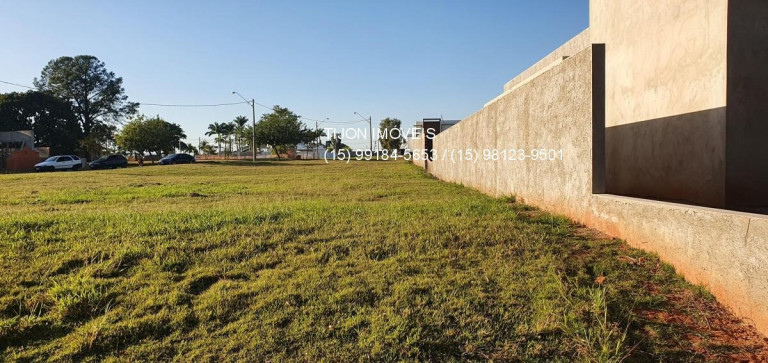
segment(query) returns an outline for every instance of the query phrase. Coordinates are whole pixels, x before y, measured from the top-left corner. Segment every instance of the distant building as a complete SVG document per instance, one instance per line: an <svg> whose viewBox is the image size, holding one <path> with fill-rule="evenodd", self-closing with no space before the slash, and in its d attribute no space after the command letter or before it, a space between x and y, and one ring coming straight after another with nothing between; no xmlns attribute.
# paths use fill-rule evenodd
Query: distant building
<svg viewBox="0 0 768 363"><path fill-rule="evenodd" d="M406 150L409 151L418 150L424 148L424 141L423 137L425 123L429 126L430 124L437 128L435 134L438 134L446 130L460 122L462 120L445 120L441 118L425 118L414 123L406 138Z"/></svg>
<svg viewBox="0 0 768 363"><path fill-rule="evenodd" d="M0 132L0 172L15 172L34 171L34 165L39 162L41 158L47 158L50 150L46 147L36 148L34 145L34 134L32 130L22 130L18 131Z"/></svg>

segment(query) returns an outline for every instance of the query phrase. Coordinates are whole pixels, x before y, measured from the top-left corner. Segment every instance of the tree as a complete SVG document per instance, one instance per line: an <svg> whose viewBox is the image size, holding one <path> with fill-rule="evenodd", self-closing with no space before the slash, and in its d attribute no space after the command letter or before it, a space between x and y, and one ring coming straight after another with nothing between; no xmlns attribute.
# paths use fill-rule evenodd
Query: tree
<svg viewBox="0 0 768 363"><path fill-rule="evenodd" d="M389 117L381 120L379 127L379 142L383 150L397 150L404 141L403 134L402 136L401 121L398 119Z"/></svg>
<svg viewBox="0 0 768 363"><path fill-rule="evenodd" d="M72 110L71 104L50 94L36 91L29 91L25 93L16 93L0 94L0 131L33 130L35 138L35 145L49 147L51 155L75 153L79 146L78 142L82 137L82 131Z"/></svg>
<svg viewBox="0 0 768 363"><path fill-rule="evenodd" d="M182 141L178 143L180 148L179 147L180 152L187 153L189 153L193 155L197 155L199 153L197 148L196 148L191 144Z"/></svg>
<svg viewBox="0 0 768 363"><path fill-rule="evenodd" d="M325 131L321 129L317 129L313 130L308 129L303 132L301 143L302 142L309 145L315 145L319 144L318 139L321 137L327 136L326 135Z"/></svg>
<svg viewBox="0 0 768 363"><path fill-rule="evenodd" d="M332 135L330 139L326 143L326 151L333 151L335 156L337 156L339 150L352 150L349 146L343 143L341 138L341 134L335 134L337 135Z"/></svg>
<svg viewBox="0 0 768 363"><path fill-rule="evenodd" d="M221 123L222 131L222 138L226 145L228 145L228 149L225 145L225 156L232 155L232 137L235 132L235 123Z"/></svg>
<svg viewBox="0 0 768 363"><path fill-rule="evenodd" d="M82 148L87 151L92 158L103 154L114 149L116 126L112 125L104 124L99 123L99 124L94 125L89 135L85 136L79 143Z"/></svg>
<svg viewBox="0 0 768 363"><path fill-rule="evenodd" d="M233 121L234 127L234 131L236 143L238 149L238 153L240 153L243 145L242 140L244 139L245 135L246 126L249 120L246 116L237 116Z"/></svg>
<svg viewBox="0 0 768 363"><path fill-rule="evenodd" d="M311 141L314 137L302 122L299 121L299 116L288 109L275 105L272 113L262 115L260 122L256 124L254 131L257 143L270 146L277 154L278 160L280 160L279 151L302 142Z"/></svg>
<svg viewBox="0 0 768 363"><path fill-rule="evenodd" d="M122 149L128 151L133 151L141 155L150 150L152 141L150 139L149 131L145 124L147 120L145 115L141 114L131 119L127 124L126 122L119 134L115 137L117 145Z"/></svg>
<svg viewBox="0 0 768 363"><path fill-rule="evenodd" d="M211 154L215 153L215 151L213 147L206 140L202 140L200 143L199 147L199 151L204 154Z"/></svg>
<svg viewBox="0 0 768 363"><path fill-rule="evenodd" d="M257 144L256 146L252 145L253 143L253 127L250 125L245 125L242 134L242 140L243 144L249 146L250 150L255 153L259 151L259 146L261 146Z"/></svg>
<svg viewBox="0 0 768 363"><path fill-rule="evenodd" d="M43 69L39 79L35 77L34 84L38 90L48 92L57 97L72 102L73 110L80 123L84 137L88 137L97 126L112 124L126 116L135 114L138 104L129 102L124 90L122 78L107 70L104 63L94 56L86 55L81 55L73 57L61 57L50 61Z"/></svg>
<svg viewBox="0 0 768 363"><path fill-rule="evenodd" d="M213 124L209 124L208 131L204 134L207 136L211 136L216 135L215 141L218 145L217 148L217 152L220 156L221 148L221 143L223 140L221 136L223 134L226 132L226 124L215 122Z"/></svg>
<svg viewBox="0 0 768 363"><path fill-rule="evenodd" d="M225 157L227 156L226 143L227 142L226 138L223 137L225 136L217 136L214 140L219 146L217 147L217 151L218 155L221 155L221 144L224 143L224 153Z"/></svg>
<svg viewBox="0 0 768 363"><path fill-rule="evenodd" d="M181 139L186 138L185 133L178 124L168 122L158 116L152 118L148 118L143 115L138 115L130 120L116 136L115 140L118 146L125 150L137 152L142 155L146 152L149 153L154 152L158 155L162 153L172 153L179 144Z"/></svg>

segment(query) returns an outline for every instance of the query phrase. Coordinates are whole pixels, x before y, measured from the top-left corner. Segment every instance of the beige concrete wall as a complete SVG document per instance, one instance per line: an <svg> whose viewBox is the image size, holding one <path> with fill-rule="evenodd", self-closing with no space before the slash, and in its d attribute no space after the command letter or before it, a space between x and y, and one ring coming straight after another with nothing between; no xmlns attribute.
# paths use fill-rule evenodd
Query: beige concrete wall
<svg viewBox="0 0 768 363"><path fill-rule="evenodd" d="M436 158L429 166L429 171L441 179L466 185L495 196L516 195L525 201L559 213L572 215L579 212L587 212L587 199L591 195L592 165L591 136L592 124L592 48L587 48L567 59L559 65L462 121L448 130L436 136L434 143ZM541 148L562 150L563 159L552 161L492 161L460 162L456 153L467 149L478 152L482 158L482 150L502 150L523 149L527 151Z"/></svg>
<svg viewBox="0 0 768 363"><path fill-rule="evenodd" d="M590 35L593 43L606 43L606 187L611 193L680 201L719 207L725 206L725 143L728 0L680 0L670 1L592 0L590 4Z"/></svg>
<svg viewBox="0 0 768 363"><path fill-rule="evenodd" d="M593 164L597 139L604 129L595 97L603 97L598 84L600 59L592 59L598 53L594 45L530 80L436 137L434 143L436 159L428 164L428 171L443 180L462 184L494 196L515 195L517 199L566 216L629 242L633 246L657 253L689 280L705 286L735 313L752 321L762 333L768 334L768 216L609 195L592 195L593 182L601 171ZM460 161L455 152L473 150L482 155L482 149L543 148L563 149L563 161Z"/></svg>
<svg viewBox="0 0 768 363"><path fill-rule="evenodd" d="M589 218L581 223L625 240L632 246L657 253L664 261L673 265L688 281L705 286L720 302L732 309L735 314L753 323L764 335L768 335L768 216L634 198L608 195L596 195L591 198Z"/></svg>
<svg viewBox="0 0 768 363"><path fill-rule="evenodd" d="M504 91L508 91L523 82L536 75L551 65L559 62L582 51L591 44L591 39L590 30L587 29L582 32L565 43L533 65L515 77L504 85Z"/></svg>
<svg viewBox="0 0 768 363"><path fill-rule="evenodd" d="M412 153L411 157L411 161L416 165L425 168L426 166L426 160L420 156L423 150L424 150L425 142L424 136L422 133L421 137L417 138L409 139L408 143ZM416 156L417 153L419 156Z"/></svg>

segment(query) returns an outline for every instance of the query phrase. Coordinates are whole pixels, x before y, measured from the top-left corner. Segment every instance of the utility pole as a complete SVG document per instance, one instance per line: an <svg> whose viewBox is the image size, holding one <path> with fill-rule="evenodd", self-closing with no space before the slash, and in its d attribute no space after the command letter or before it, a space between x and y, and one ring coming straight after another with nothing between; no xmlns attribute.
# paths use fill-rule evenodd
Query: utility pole
<svg viewBox="0 0 768 363"><path fill-rule="evenodd" d="M373 135L372 120L372 116L370 116L366 120L363 116L356 112L353 113L356 114L362 119L365 121L368 121L369 125L370 135L369 145L369 149L372 153L373 151Z"/></svg>
<svg viewBox="0 0 768 363"><path fill-rule="evenodd" d="M255 98L250 101L250 102L237 92L233 90L232 94L236 94L244 100L246 104L252 105L252 125L253 129L252 136L252 161L256 163L256 141L255 128L256 124L255 109Z"/></svg>
<svg viewBox="0 0 768 363"><path fill-rule="evenodd" d="M255 132L256 132L255 128L256 124L255 111L255 99L252 99L251 105L252 107L252 118L253 116L252 123L252 145L251 149L252 153L252 158L253 162L256 162L256 136Z"/></svg>
<svg viewBox="0 0 768 363"><path fill-rule="evenodd" d="M368 122L369 120L369 127L371 135L370 144L370 146L369 146L372 152L373 152L373 141L374 137L373 135L372 120L372 116L369 115Z"/></svg>

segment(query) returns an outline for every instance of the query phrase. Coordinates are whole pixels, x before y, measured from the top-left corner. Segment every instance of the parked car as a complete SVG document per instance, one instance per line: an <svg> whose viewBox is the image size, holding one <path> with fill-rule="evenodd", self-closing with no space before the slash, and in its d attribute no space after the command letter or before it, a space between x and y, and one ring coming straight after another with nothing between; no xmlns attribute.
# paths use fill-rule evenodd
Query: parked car
<svg viewBox="0 0 768 363"><path fill-rule="evenodd" d="M35 170L38 172L44 171L67 170L78 170L83 166L82 160L78 157L74 155L59 155L50 157L44 161L35 165Z"/></svg>
<svg viewBox="0 0 768 363"><path fill-rule="evenodd" d="M196 161L194 156L187 154L171 154L166 156L159 160L159 165L178 164L182 164L193 163Z"/></svg>
<svg viewBox="0 0 768 363"><path fill-rule="evenodd" d="M128 162L125 156L118 154L113 154L111 155L103 156L100 158L89 163L89 167L92 169L105 169L109 168L114 169L118 167L126 168Z"/></svg>

